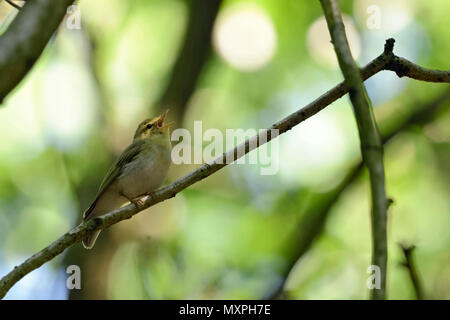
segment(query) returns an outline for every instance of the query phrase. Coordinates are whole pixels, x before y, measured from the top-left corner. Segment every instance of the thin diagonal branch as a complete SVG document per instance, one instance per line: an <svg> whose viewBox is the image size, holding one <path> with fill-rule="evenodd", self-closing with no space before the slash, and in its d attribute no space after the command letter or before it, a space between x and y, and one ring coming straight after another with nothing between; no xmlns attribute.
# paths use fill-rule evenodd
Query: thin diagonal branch
<svg viewBox="0 0 450 320"><path fill-rule="evenodd" d="M35 0L26 2L4 34L0 38L0 104L4 99L22 80L40 56L46 45L66 14L67 7L72 4L74 0Z"/></svg>
<svg viewBox="0 0 450 320"><path fill-rule="evenodd" d="M18 10L22 9L20 8L22 7L16 4L11 0L5 0L7 3L16 9Z"/></svg>
<svg viewBox="0 0 450 320"><path fill-rule="evenodd" d="M291 246L294 245L295 249L292 255L288 259L287 265L283 272L283 276L281 282L265 296L265 299L278 299L282 295L286 282L291 271L297 263L311 247L322 231L325 224L335 203L339 200L343 192L348 189L361 174L363 167L363 163L361 162L352 169L338 186L324 196L320 208L313 212L308 212L304 218L299 221L295 234L289 242ZM388 144L393 137L415 125L424 125L434 120L435 116L449 106L445 103L450 100L450 88L427 103L423 103L416 107L417 102L410 106L404 108L404 110L413 110L408 116L404 117L388 130L382 131L382 140L384 145Z"/></svg>
<svg viewBox="0 0 450 320"><path fill-rule="evenodd" d="M350 89L349 94L354 111L360 138L361 150L363 161L369 172L371 189L372 211L372 243L373 247L372 256L372 264L380 268L381 277L380 281L381 285L380 289L371 290L371 297L374 299L385 299L387 258L387 234L386 230L387 220L387 211L389 204L386 194L385 187L385 177L383 159L383 147L371 104L370 100L368 96L359 70L352 56L345 32L345 28L343 22L340 9L337 0L321 0L322 7L324 12L330 34L339 63L340 68L345 78L345 82Z"/></svg>
<svg viewBox="0 0 450 320"><path fill-rule="evenodd" d="M266 141L254 138L248 140L221 156L210 164L203 165L167 186L156 191L144 201L144 205L138 208L133 205L129 205L101 216L82 223L62 236L44 249L33 255L11 271L0 280L0 298L3 298L11 287L27 274L54 258L70 246L82 240L89 233L95 230L105 229L123 220L128 219L147 208L175 196L179 192L193 184L209 176L227 165L227 155L232 154L236 159L251 151L249 147L251 141L257 141L256 148L269 141L273 138L269 129L276 129L281 134L285 133L303 121L314 115L350 91L343 81L312 102L268 128L268 135ZM364 80L383 70L393 57L393 39L388 39L384 52L360 71ZM243 146L245 146L245 152L239 153ZM450 82L450 80L442 79L442 82Z"/></svg>
<svg viewBox="0 0 450 320"><path fill-rule="evenodd" d="M405 258L403 265L407 269L413 285L415 291L416 297L419 300L423 300L424 298L422 287L421 283L420 282L416 265L413 253L416 247L413 245L400 245L401 248Z"/></svg>

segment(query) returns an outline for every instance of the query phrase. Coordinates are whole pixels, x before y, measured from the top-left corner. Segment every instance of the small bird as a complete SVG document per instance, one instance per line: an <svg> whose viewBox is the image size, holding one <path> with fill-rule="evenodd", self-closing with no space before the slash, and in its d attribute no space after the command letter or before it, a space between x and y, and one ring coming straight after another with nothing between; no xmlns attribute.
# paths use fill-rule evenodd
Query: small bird
<svg viewBox="0 0 450 320"><path fill-rule="evenodd" d="M108 213L128 202L134 203L138 207L142 205L141 197L149 194L161 186L165 179L171 162L171 145L169 133L169 128L174 122L164 124L164 120L167 114L168 110L158 117L142 121L139 125L135 133L132 144L127 147L115 162L109 170L100 187L97 195L95 199L88 209L84 212L83 221ZM87 249L92 249L101 230L97 230L88 235L83 241L83 246Z"/></svg>

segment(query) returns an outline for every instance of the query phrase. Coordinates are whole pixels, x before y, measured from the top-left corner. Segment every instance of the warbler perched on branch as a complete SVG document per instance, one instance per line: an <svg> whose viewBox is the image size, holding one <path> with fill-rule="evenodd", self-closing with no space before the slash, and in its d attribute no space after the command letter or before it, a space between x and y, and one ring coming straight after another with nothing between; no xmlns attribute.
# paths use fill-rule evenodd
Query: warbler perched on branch
<svg viewBox="0 0 450 320"><path fill-rule="evenodd" d="M171 162L171 145L169 132L169 128L174 122L163 124L168 111L158 117L147 119L140 123L135 133L132 144L126 148L109 170L100 187L97 195L95 199L88 209L84 212L83 221L108 213L128 202L134 203L138 207L143 204L141 197L149 194L161 186L165 179ZM83 241L83 246L87 249L92 249L101 230L97 230L88 235Z"/></svg>

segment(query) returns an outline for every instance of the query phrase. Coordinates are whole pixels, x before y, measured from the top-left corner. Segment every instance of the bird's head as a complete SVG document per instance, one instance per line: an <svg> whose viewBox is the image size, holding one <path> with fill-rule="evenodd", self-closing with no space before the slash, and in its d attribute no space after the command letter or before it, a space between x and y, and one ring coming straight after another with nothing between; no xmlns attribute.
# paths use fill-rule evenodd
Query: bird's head
<svg viewBox="0 0 450 320"><path fill-rule="evenodd" d="M169 127L175 123L172 121L165 124L164 121L167 114L169 110L167 110L159 116L154 118L150 118L145 120L140 123L135 133L134 137L134 141L141 139L153 139L157 140L162 139L167 139L169 136Z"/></svg>

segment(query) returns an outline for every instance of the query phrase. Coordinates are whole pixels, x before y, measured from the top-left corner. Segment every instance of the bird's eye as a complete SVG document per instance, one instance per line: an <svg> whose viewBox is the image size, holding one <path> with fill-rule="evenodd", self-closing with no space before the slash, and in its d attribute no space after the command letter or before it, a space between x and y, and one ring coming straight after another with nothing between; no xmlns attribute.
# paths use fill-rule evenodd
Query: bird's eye
<svg viewBox="0 0 450 320"><path fill-rule="evenodd" d="M153 125L154 124L147 124L146 128L149 129L151 129Z"/></svg>

